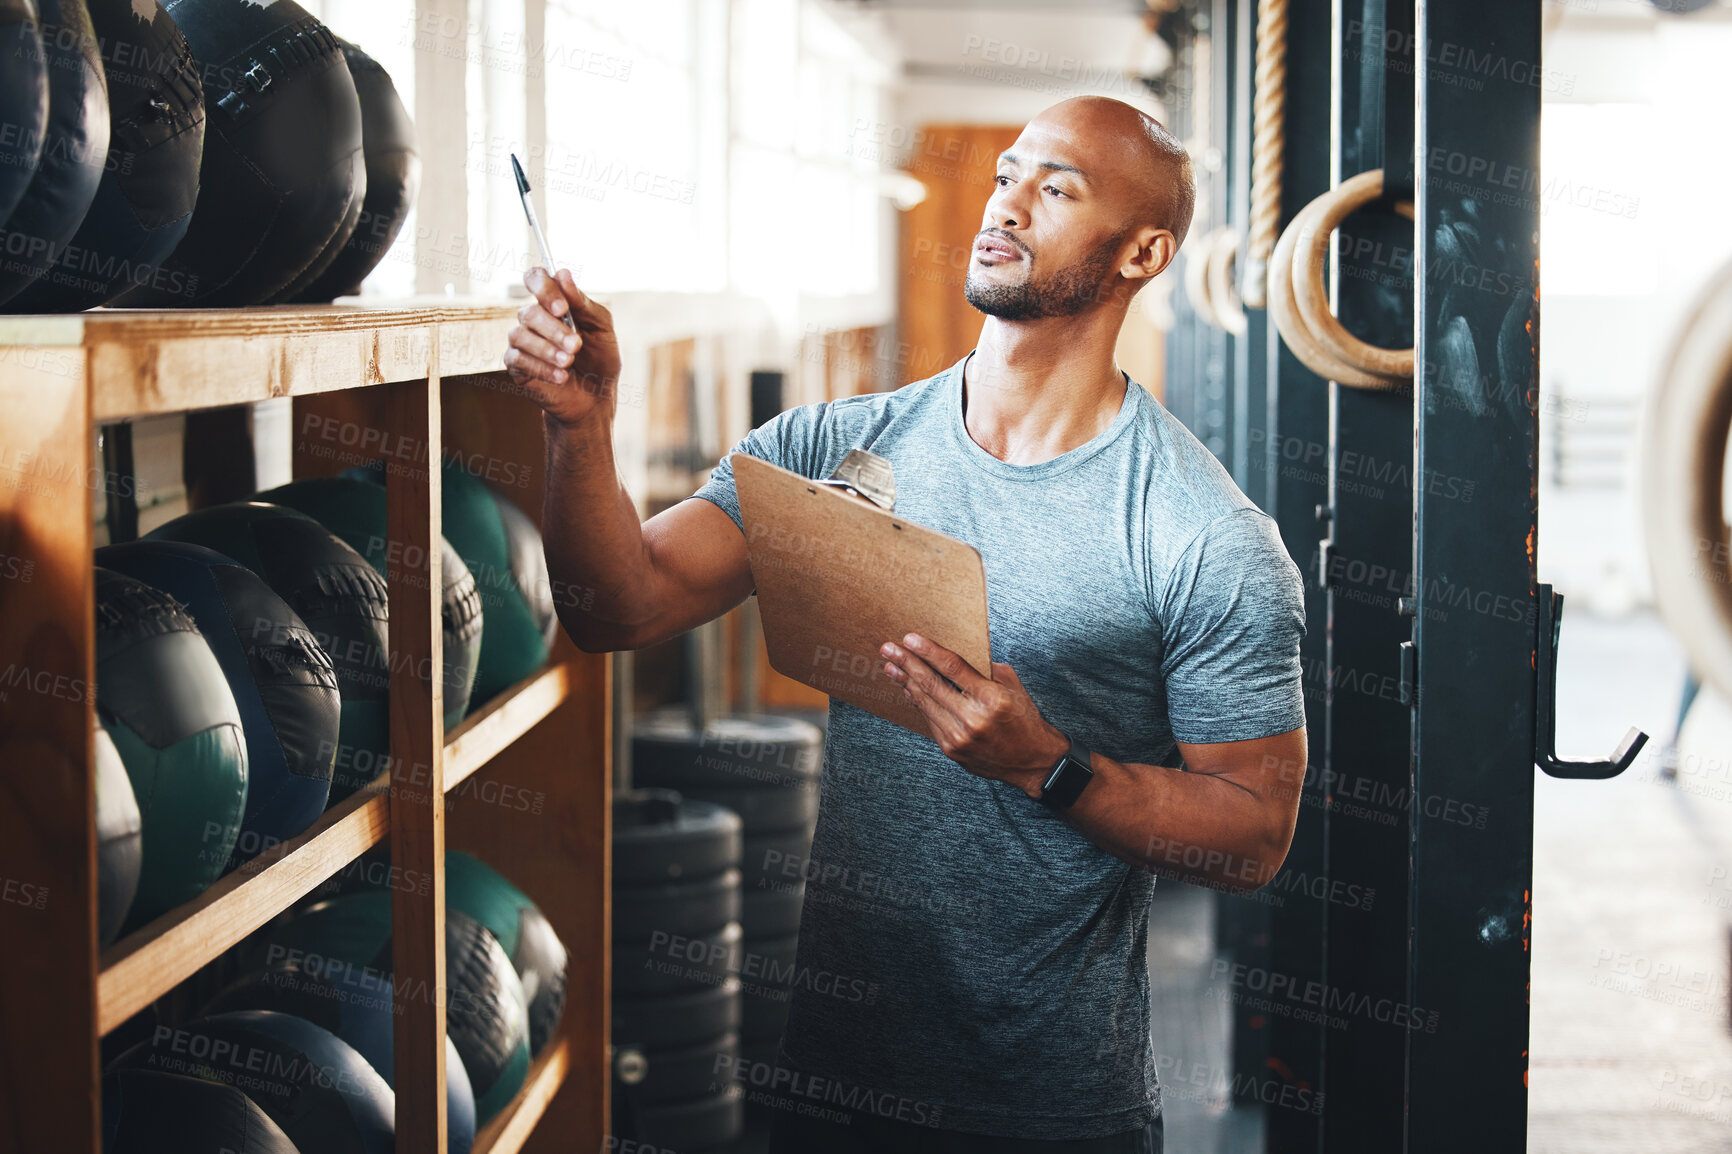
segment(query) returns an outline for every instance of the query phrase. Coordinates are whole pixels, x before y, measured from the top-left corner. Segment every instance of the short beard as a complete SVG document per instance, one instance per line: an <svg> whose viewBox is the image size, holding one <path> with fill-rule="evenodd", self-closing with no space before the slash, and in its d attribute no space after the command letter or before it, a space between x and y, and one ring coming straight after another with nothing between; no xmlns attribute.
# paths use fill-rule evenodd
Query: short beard
<svg viewBox="0 0 1732 1154"><path fill-rule="evenodd" d="M1106 242L1077 264L1056 273L1050 282L1040 283L1032 276L1015 285L997 285L978 280L972 267L965 281L964 294L968 303L982 313L1006 321L1023 321L1079 315L1105 299L1104 283L1115 261L1115 255L1124 238L1119 237Z"/></svg>

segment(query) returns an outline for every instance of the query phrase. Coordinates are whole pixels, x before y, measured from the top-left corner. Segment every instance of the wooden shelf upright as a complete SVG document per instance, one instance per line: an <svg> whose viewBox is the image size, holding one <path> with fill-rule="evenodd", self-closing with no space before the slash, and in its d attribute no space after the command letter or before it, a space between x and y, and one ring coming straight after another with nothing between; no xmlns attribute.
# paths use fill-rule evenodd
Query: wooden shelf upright
<svg viewBox="0 0 1732 1154"><path fill-rule="evenodd" d="M235 310L100 310L82 315L0 318L0 1150L99 1154L100 1039L387 837L393 868L434 879L427 892L395 892L394 970L405 989L443 990L444 847L473 850L539 903L571 954L561 1033L540 1054L516 1100L477 1137L475 1154L599 1147L609 1130L608 1011L611 708L607 659L577 651L561 634L546 665L446 734L438 679L415 675L441 666L439 551L442 458L453 453L510 477L499 489L538 523L544 467L538 409L513 389L499 362L515 313L508 304L440 301ZM95 720L93 501L109 479L93 456L95 427L145 416L280 398L294 397L294 476L326 476L379 456L388 459L388 533L401 557L431 559L415 570L391 564L391 768L297 837L254 858L191 901L98 952L92 733ZM403 998L395 1042L398 1150L445 1150L444 1007L441 998Z"/></svg>

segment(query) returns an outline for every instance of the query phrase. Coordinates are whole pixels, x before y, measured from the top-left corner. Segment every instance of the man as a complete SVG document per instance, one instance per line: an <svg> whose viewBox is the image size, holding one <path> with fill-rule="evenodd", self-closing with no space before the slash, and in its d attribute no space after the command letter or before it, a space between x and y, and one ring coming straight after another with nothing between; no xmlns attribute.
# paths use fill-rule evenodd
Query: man
<svg viewBox="0 0 1732 1154"><path fill-rule="evenodd" d="M987 317L976 350L938 376L900 389L790 410L744 437L737 449L820 479L854 446L888 457L895 470L898 516L970 542L985 556L993 662L985 671L917 635L883 639L884 670L929 720L937 742L833 700L796 971L837 980L796 983L775 1088L796 1107L776 1116L772 1151L1159 1151L1162 1131L1148 1017L1145 944L1154 871L1233 889L1255 889L1277 871L1293 834L1306 753L1298 649L1303 629L1302 584L1272 525L1193 436L1113 364L1115 342L1133 295L1171 262L1190 223L1195 190L1184 149L1156 122L1120 101L1079 97L1046 110L1001 157L967 275L966 298ZM544 531L552 576L599 591L593 610L562 617L586 651L638 648L672 637L739 604L753 589L731 467L725 457L695 496L641 524L616 474L609 439L619 359L609 316L562 271L555 282L536 269L505 364L544 404L550 466ZM557 319L570 309L580 334L570 337Z"/></svg>

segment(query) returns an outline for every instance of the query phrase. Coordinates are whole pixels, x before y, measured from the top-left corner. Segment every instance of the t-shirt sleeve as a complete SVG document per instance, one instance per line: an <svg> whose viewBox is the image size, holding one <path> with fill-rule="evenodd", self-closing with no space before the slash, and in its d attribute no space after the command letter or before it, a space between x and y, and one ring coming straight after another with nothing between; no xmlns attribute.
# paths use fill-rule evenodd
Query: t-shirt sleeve
<svg viewBox="0 0 1732 1154"><path fill-rule="evenodd" d="M1305 625L1302 579L1270 518L1257 509L1240 509L1215 519L1188 544L1171 571L1159 602L1164 642L1162 665L1172 732L1178 741L1197 744L1255 739L1292 731L1305 723L1300 651Z"/></svg>
<svg viewBox="0 0 1732 1154"><path fill-rule="evenodd" d="M711 501L727 514L744 533L744 527L736 490L734 472L729 457L733 451L747 454L808 477L814 476L821 447L819 443L827 402L788 409L747 434L712 469L708 478L691 496Z"/></svg>

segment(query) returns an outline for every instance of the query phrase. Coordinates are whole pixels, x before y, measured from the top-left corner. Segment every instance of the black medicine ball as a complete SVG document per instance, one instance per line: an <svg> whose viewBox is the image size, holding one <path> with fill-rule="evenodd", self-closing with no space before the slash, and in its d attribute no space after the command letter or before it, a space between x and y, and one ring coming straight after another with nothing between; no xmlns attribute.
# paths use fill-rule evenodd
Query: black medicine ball
<svg viewBox="0 0 1732 1154"><path fill-rule="evenodd" d="M142 1069L192 1077L240 1088L305 1154L393 1154L395 1093L357 1051L323 1028L288 1014L265 1011L236 1011L201 1018L178 1028L158 1027L148 1040L124 1052L110 1067L114 1073Z"/></svg>
<svg viewBox="0 0 1732 1154"><path fill-rule="evenodd" d="M51 268L83 220L95 196L107 159L110 131L106 84L85 0L38 0L49 99L47 126L35 172L25 192L0 230L0 306L7 303Z"/></svg>
<svg viewBox="0 0 1732 1154"><path fill-rule="evenodd" d="M251 974L230 986L202 1009L203 1016L241 1010L263 1010L291 1015L326 1029L360 1053L388 1084L395 1090L393 989L384 974L338 961L322 960L306 967L286 960ZM447 1154L469 1154L476 1130L474 1094L459 1052L447 1034L446 1045L447 1115Z"/></svg>
<svg viewBox="0 0 1732 1154"><path fill-rule="evenodd" d="M403 227L414 204L420 181L421 170L414 125L386 70L358 47L339 39L360 99L366 172L366 193L356 228L334 261L297 299L307 302L327 302L339 296L359 294L362 281L383 259Z"/></svg>
<svg viewBox="0 0 1732 1154"><path fill-rule="evenodd" d="M123 1069L109 1072L102 1081L102 1154L301 1154L271 1118L240 1089L198 1078L143 1069Z"/></svg>
<svg viewBox="0 0 1732 1154"><path fill-rule="evenodd" d="M353 229L366 187L359 101L346 63L330 30L291 0L169 0L165 8L184 34L198 64L208 115L198 198L187 235L164 264L161 279L169 288L139 286L113 302L128 306L237 306L263 303L312 280L336 254L332 239Z"/></svg>
<svg viewBox="0 0 1732 1154"><path fill-rule="evenodd" d="M392 546L387 534L386 492L383 487L349 477L308 478L255 494L257 500L288 507L310 516L364 556L383 578L392 553L412 570L424 568L424 561ZM475 579L455 549L441 536L441 548L444 723L448 729L456 727L466 715L478 665L483 629L482 601Z"/></svg>
<svg viewBox="0 0 1732 1154"><path fill-rule="evenodd" d="M150 284L161 276L159 266L186 235L196 199L205 128L203 92L190 50L179 30L155 0L88 0L91 20L100 42L109 95L110 139L106 168L88 214L54 267L8 305L11 312L69 312L94 307L135 286Z"/></svg>
<svg viewBox="0 0 1732 1154"><path fill-rule="evenodd" d="M42 38L32 0L0 0L0 225L5 222L30 183L40 157L48 111L48 87Z"/></svg>
<svg viewBox="0 0 1732 1154"><path fill-rule="evenodd" d="M193 545L145 540L104 547L97 551L98 564L123 572L172 596L198 624L240 711L249 761L245 816L234 844L238 860L251 857L303 831L322 813L328 796L338 731L339 701L332 664L303 620L255 574L225 555ZM146 861L154 850L148 812L146 819Z"/></svg>
<svg viewBox="0 0 1732 1154"><path fill-rule="evenodd" d="M387 597L385 581L361 555L313 519L292 509L260 502L236 502L191 512L154 529L145 539L188 542L221 552L257 574L298 614L331 659L343 705L339 746L333 763L331 801L347 796L383 771L389 751Z"/></svg>

